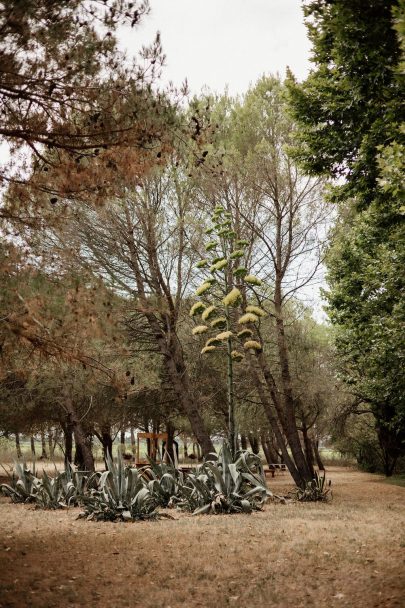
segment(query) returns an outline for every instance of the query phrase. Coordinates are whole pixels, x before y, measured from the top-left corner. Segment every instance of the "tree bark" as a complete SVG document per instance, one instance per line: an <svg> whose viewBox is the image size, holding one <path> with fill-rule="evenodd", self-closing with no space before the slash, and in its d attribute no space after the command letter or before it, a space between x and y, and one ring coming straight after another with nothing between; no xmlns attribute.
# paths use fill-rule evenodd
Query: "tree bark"
<svg viewBox="0 0 405 608"><path fill-rule="evenodd" d="M48 456L46 450L46 444L45 435L44 431L41 430L40 434L41 438L41 459L48 459Z"/></svg>
<svg viewBox="0 0 405 608"><path fill-rule="evenodd" d="M76 445L76 446L80 446L84 468L84 470L91 472L95 470L93 454L89 445L86 439L86 436L70 396L65 396L64 405L68 415L68 421L71 425Z"/></svg>
<svg viewBox="0 0 405 608"><path fill-rule="evenodd" d="M51 427L49 427L48 432L48 442L49 456L52 461L54 458L54 434Z"/></svg>
<svg viewBox="0 0 405 608"><path fill-rule="evenodd" d="M314 453L318 468L321 471L325 471L325 468L319 452L319 440L315 439L312 443L314 451Z"/></svg>
<svg viewBox="0 0 405 608"><path fill-rule="evenodd" d="M257 455L259 454L259 443L258 439L253 433L249 432L248 435L249 442L253 453Z"/></svg>
<svg viewBox="0 0 405 608"><path fill-rule="evenodd" d="M120 431L120 440L121 450L122 456L125 452L125 429Z"/></svg>
<svg viewBox="0 0 405 608"><path fill-rule="evenodd" d="M172 334L168 345L167 354L165 358L165 367L172 384L175 393L184 412L188 416L193 433L201 447L204 457L216 452L210 437L193 396L188 372L185 364L180 343L177 336Z"/></svg>
<svg viewBox="0 0 405 608"><path fill-rule="evenodd" d="M302 483L302 479L294 461L289 454L275 409L274 404L270 403L261 381L255 364L258 360L260 363L260 359L256 358L256 362L250 354L248 360L252 376L254 382L272 430L274 434L279 448L282 454L283 459L296 485L300 486Z"/></svg>
<svg viewBox="0 0 405 608"><path fill-rule="evenodd" d="M65 468L73 462L73 439L72 441L73 430L72 425L69 420L63 424L64 439L65 447Z"/></svg>
<svg viewBox="0 0 405 608"><path fill-rule="evenodd" d="M16 432L15 435L15 442L16 448L17 458L22 458L22 454L20 442L20 436L18 432Z"/></svg>
<svg viewBox="0 0 405 608"><path fill-rule="evenodd" d="M312 476L303 452L298 432L295 415L295 411L291 388L280 397L277 388L275 381L269 369L263 353L258 353L257 358L260 367L274 406L275 412L265 406L265 410L283 456L286 465L293 477L296 484L301 487L305 487L306 483L312 480ZM275 418L281 426L290 448L292 457L286 458L286 450L283 448L284 440L281 432L276 432L275 427L270 418ZM284 362L284 375L289 378L288 360ZM289 462L294 464L294 473L290 467ZM283 390L288 389L282 381ZM282 337L278 341L283 342ZM284 353L284 347L280 350Z"/></svg>
<svg viewBox="0 0 405 608"><path fill-rule="evenodd" d="M268 464L274 464L278 463L279 457L278 459L278 455L276 451L272 445L270 440L263 434L261 436L261 442L263 450L264 453Z"/></svg>
<svg viewBox="0 0 405 608"><path fill-rule="evenodd" d="M32 435L30 439L31 453L33 458L35 458L36 453L35 446L35 440L33 436Z"/></svg>
<svg viewBox="0 0 405 608"><path fill-rule="evenodd" d="M135 432L134 428L131 426L130 430L131 446L131 450L134 456L135 456L136 452L136 447Z"/></svg>
<svg viewBox="0 0 405 608"><path fill-rule="evenodd" d="M113 455L113 441L110 427L102 427L100 430L100 434L97 435L100 440L102 444L103 451L103 455L106 466L107 466L107 455L109 455L112 459Z"/></svg>
<svg viewBox="0 0 405 608"><path fill-rule="evenodd" d="M247 444L247 439L246 435L242 434L241 434L240 438L241 444L241 449L243 450L247 450L248 445Z"/></svg>
<svg viewBox="0 0 405 608"><path fill-rule="evenodd" d="M170 460L174 463L175 461L174 449L176 448L174 440L175 428L173 424L169 420L166 424L166 432L168 436L167 442L165 443L163 451L163 458L166 452ZM176 450L176 457L178 461L178 453Z"/></svg>

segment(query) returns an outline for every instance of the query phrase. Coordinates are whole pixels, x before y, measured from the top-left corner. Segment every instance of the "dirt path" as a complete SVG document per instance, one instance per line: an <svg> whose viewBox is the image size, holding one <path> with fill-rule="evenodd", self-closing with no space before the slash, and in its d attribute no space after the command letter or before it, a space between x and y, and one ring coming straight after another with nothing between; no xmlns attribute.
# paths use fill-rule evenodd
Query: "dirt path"
<svg viewBox="0 0 405 608"><path fill-rule="evenodd" d="M0 607L63 608L67 607L156 608L200 607L211 608L231 606L293 608L306 607L401 608L405 606L405 488L382 484L376 476L335 468L330 473L334 488L334 501L330 504L267 505L263 512L251 515L193 517L174 513L175 521L166 520L131 524L94 523L76 519L78 510L52 512L36 511L26 505L11 505L7 499L0 500ZM277 492L289 485L285 474L268 483Z"/></svg>

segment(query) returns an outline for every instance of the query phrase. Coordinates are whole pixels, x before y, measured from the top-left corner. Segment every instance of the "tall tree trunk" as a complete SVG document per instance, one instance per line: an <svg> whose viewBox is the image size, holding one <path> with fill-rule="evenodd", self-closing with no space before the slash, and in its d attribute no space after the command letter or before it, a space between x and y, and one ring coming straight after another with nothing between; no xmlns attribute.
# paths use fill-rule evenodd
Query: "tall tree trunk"
<svg viewBox="0 0 405 608"><path fill-rule="evenodd" d="M73 441L72 437L73 433L73 428L71 423L68 419L68 421L62 425L63 430L64 434L65 454L65 468L73 462Z"/></svg>
<svg viewBox="0 0 405 608"><path fill-rule="evenodd" d="M156 293L166 300L169 312L164 314L159 318L152 312L148 310L149 306L148 298L145 291L145 284L138 256L137 244L134 240L133 224L127 208L125 210L129 231L127 243L129 250L132 268L138 292L138 297L145 310L144 315L154 336L156 343L163 358L164 367L182 410L189 420L192 431L200 444L205 457L215 451L214 447L201 415L191 387L188 371L185 362L182 348L176 332L177 312L169 289L160 272L154 233L152 228L148 231L147 240L147 251L150 264L151 277Z"/></svg>
<svg viewBox="0 0 405 608"><path fill-rule="evenodd" d="M261 368L261 358L256 357L256 362L250 354L248 360L252 377L265 411L279 448L282 454L282 458L286 465L297 486L302 486L302 479L293 459L291 458L285 441L274 404L274 399L277 399L276 394L272 400L272 404L268 398L256 368L257 360L259 364ZM272 391L269 389L270 395Z"/></svg>
<svg viewBox="0 0 405 608"><path fill-rule="evenodd" d="M41 459L48 459L48 456L46 450L46 443L45 434L43 430L42 429L40 433L41 439Z"/></svg>
<svg viewBox="0 0 405 608"><path fill-rule="evenodd" d="M259 442L257 436L256 437L253 433L249 432L248 435L249 442L253 453L257 455L259 454Z"/></svg>
<svg viewBox="0 0 405 608"><path fill-rule="evenodd" d="M166 426L166 432L168 436L167 441L164 446L163 453L163 458L165 454L165 451L173 463L175 460L174 454L175 444L174 439L175 429L174 425L169 421L167 421ZM178 460L178 453L175 454Z"/></svg>
<svg viewBox="0 0 405 608"><path fill-rule="evenodd" d="M308 430L304 422L302 428L302 432L304 444L306 459L309 467L312 473L312 479L314 476L314 461L313 448L311 440L308 434Z"/></svg>
<svg viewBox="0 0 405 608"><path fill-rule="evenodd" d="M281 371L281 381L286 425L285 432L296 465L302 480L300 485L305 486L307 482L312 480L313 476L310 465L306 460L300 441L296 420L295 405L293 395L289 364L289 359L284 324L282 306L281 286L280 282L276 279L274 300L276 320L276 329L278 354Z"/></svg>
<svg viewBox="0 0 405 608"><path fill-rule="evenodd" d="M49 456L52 461L54 458L54 435L53 431L51 427L49 427L48 430L48 444Z"/></svg>
<svg viewBox="0 0 405 608"><path fill-rule="evenodd" d="M103 455L106 466L107 466L107 455L109 455L112 459L113 455L113 441L110 427L105 426L100 429L101 433L100 432L99 438L102 444L103 451Z"/></svg>
<svg viewBox="0 0 405 608"><path fill-rule="evenodd" d="M30 438L30 442L31 452L32 458L35 458L36 454L35 445L35 440L34 436L31 436Z"/></svg>
<svg viewBox="0 0 405 608"><path fill-rule="evenodd" d="M180 343L176 335L171 336L167 357L165 357L165 367L172 384L175 393L184 412L188 416L193 433L202 449L203 455L207 457L210 454L215 452L214 446L205 425L194 398L192 391L188 372L185 363Z"/></svg>
<svg viewBox="0 0 405 608"><path fill-rule="evenodd" d="M17 431L15 434L15 442L16 448L17 458L22 458L22 454L20 442L20 435Z"/></svg>
<svg viewBox="0 0 405 608"><path fill-rule="evenodd" d="M285 450L282 450L282 444L284 441L276 431L274 425L269 418L270 424L276 436L277 443L282 451L283 458L287 467L292 475L297 485L301 487L305 486L307 482L312 480L312 476L303 452L296 423L294 403L292 399L292 393L291 389L288 395L284 394L281 401L275 381L269 369L263 353L258 353L257 358L260 367L275 409L273 415L281 426L291 451L292 458L286 459ZM297 473L292 474L288 461L293 462ZM286 366L287 370L283 372L289 376L288 360ZM267 408L266 412L269 417L270 412Z"/></svg>
<svg viewBox="0 0 405 608"><path fill-rule="evenodd" d="M135 457L136 452L136 448L135 431L134 429L131 425L130 431L131 449L132 452Z"/></svg>
<svg viewBox="0 0 405 608"><path fill-rule="evenodd" d="M319 452L319 440L315 439L312 443L315 457L319 471L325 471L325 468Z"/></svg>
<svg viewBox="0 0 405 608"><path fill-rule="evenodd" d="M120 435L120 439L121 453L124 454L125 452L125 428L123 431L121 428Z"/></svg>
<svg viewBox="0 0 405 608"><path fill-rule="evenodd" d="M248 445L247 444L247 438L245 434L241 434L240 438L241 442L241 449L243 450L247 450Z"/></svg>
<svg viewBox="0 0 405 608"><path fill-rule="evenodd" d="M278 463L278 455L276 451L272 445L270 440L263 434L261 436L261 442L264 454L265 454L266 460L269 465Z"/></svg>
<svg viewBox="0 0 405 608"><path fill-rule="evenodd" d="M80 446L84 468L84 470L91 472L95 470L93 454L89 445L86 439L86 436L81 423L78 417L76 410L70 397L66 395L64 401L64 406L68 415L68 422L71 424L76 445L76 446Z"/></svg>

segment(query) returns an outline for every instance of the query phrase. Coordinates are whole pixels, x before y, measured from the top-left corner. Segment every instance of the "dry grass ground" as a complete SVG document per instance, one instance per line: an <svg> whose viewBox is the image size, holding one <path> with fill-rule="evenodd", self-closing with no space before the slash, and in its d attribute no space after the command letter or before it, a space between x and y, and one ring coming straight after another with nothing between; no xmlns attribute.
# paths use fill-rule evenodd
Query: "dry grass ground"
<svg viewBox="0 0 405 608"><path fill-rule="evenodd" d="M292 608L307 607L399 608L405 606L405 488L383 484L378 477L344 469L330 469L335 498L331 504L269 504L263 512L251 515L193 517L174 513L175 520L121 524L87 522L77 519L77 508L64 512L35 511L29 506L12 504L6 499L0 500L0 607L64 608L69 607L155 608L200 607L210 608L231 606ZM278 493L288 489L289 479L286 474L268 482Z"/></svg>

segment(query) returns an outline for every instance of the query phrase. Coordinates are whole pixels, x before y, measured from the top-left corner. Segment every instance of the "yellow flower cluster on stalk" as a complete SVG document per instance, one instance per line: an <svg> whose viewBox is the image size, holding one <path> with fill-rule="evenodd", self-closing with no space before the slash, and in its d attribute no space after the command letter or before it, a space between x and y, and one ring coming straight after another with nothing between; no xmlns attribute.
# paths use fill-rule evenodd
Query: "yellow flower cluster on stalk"
<svg viewBox="0 0 405 608"><path fill-rule="evenodd" d="M232 214L221 206L217 206L212 217L213 226L205 231L211 240L205 245L205 250L213 256L211 262L208 257L201 260L195 265L198 269L208 271L210 274L196 290L196 295L204 298L205 302L198 302L193 305L190 311L190 316L194 317L200 314L203 324L197 324L192 331L193 335L198 336L204 334L209 330L226 330L208 339L201 351L202 354L211 353L228 343L235 340L241 343L243 349L258 352L261 348L260 341L253 339L254 331L249 328L245 328L235 334L230 330L230 324L236 322L241 325L253 325L266 316L266 312L259 306L252 304L247 305L242 315L236 319L229 309L236 308L241 305L243 298L241 290L243 286L250 288L262 285L262 281L254 275L249 273L243 265L243 259L246 255L246 249L250 244L248 240L238 239L236 233L232 227ZM217 306L208 302L210 295L217 298L223 284L225 293L221 299L226 314ZM243 361L244 353L237 350L228 351L228 355L235 361ZM236 281L238 286L233 285Z"/></svg>

